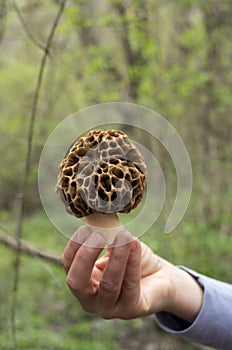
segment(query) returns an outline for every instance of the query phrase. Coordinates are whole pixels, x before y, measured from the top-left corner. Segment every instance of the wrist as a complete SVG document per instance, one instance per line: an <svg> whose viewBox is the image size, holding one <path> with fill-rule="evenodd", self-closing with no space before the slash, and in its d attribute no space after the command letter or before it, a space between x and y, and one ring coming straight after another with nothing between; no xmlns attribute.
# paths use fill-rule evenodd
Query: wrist
<svg viewBox="0 0 232 350"><path fill-rule="evenodd" d="M173 266L172 277L171 276L172 284L172 292L169 306L167 311L191 323L193 322L199 313L203 302L203 288L200 286L195 277L194 277L187 272L177 267Z"/></svg>

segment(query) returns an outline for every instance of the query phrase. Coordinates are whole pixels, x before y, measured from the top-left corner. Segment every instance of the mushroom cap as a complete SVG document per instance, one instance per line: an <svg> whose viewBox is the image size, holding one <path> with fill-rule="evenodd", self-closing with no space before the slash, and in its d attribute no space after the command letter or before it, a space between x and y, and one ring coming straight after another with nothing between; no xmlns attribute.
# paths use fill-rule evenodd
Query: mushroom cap
<svg viewBox="0 0 232 350"><path fill-rule="evenodd" d="M146 181L146 166L143 157L124 132L120 130L91 130L88 135L77 140L68 152L66 156L61 163L56 187L56 191L63 202L67 211L71 214L79 218L83 217L96 212L107 213L128 213L138 205L142 198Z"/></svg>

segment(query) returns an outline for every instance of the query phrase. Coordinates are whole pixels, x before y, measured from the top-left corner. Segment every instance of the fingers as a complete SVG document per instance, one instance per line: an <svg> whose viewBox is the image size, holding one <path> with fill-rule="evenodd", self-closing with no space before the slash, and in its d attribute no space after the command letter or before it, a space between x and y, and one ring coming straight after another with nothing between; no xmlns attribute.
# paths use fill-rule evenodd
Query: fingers
<svg viewBox="0 0 232 350"><path fill-rule="evenodd" d="M62 264L64 268L66 273L67 273L78 250L81 246L86 240L90 234L90 230L86 226L82 226L75 232L69 241L66 247L62 256Z"/></svg>
<svg viewBox="0 0 232 350"><path fill-rule="evenodd" d="M62 260L67 276L67 283L71 291L79 301L82 306L86 311L93 312L104 318L108 318L119 317L118 311L124 314L132 296L139 290L140 275L141 247L138 240L134 240L131 234L125 230L120 232L114 244L101 259L97 260L104 246L104 238L99 234L95 233L90 235L88 231L83 227L76 232L72 240L68 244L65 249ZM127 302L119 308L116 304L121 304L122 294ZM84 242L81 244L80 236Z"/></svg>
<svg viewBox="0 0 232 350"><path fill-rule="evenodd" d="M91 282L91 277L94 265L99 255L103 249L104 243L104 239L98 234L91 234L83 246L80 246L72 262L67 275L67 283L69 287L75 296L79 299L84 295L84 296L88 297L89 294L94 293L94 286ZM93 246L97 246L101 248L92 248Z"/></svg>
<svg viewBox="0 0 232 350"><path fill-rule="evenodd" d="M112 312L116 305L120 294L126 267L127 261L130 253L132 237L128 231L122 231L118 236L115 243L115 247L111 249L111 254L107 265L105 268L102 279L100 283L99 291L98 296L98 304L99 312L105 319L108 312L112 315Z"/></svg>
<svg viewBox="0 0 232 350"><path fill-rule="evenodd" d="M135 292L136 290L139 294L139 288L141 276L141 245L138 239L137 239L132 242L129 258L128 256L128 259L126 269L123 281L122 290L122 295L123 299L131 300L132 295L135 296Z"/></svg>

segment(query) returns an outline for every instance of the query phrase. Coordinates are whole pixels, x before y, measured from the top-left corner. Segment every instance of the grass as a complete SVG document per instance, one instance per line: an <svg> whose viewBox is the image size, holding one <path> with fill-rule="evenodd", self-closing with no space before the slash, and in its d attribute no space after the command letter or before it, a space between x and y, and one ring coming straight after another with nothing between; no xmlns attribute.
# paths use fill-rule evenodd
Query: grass
<svg viewBox="0 0 232 350"><path fill-rule="evenodd" d="M17 333L19 349L52 350L83 350L87 349L102 350L110 349L114 350L125 349L148 349L152 343L153 349L200 349L193 345L161 331L156 327L152 319L148 318L129 321L114 320L110 321L101 320L93 315L84 313L66 286L64 273L62 269L47 263L40 259L22 256L19 290L17 302ZM157 233L151 230L141 238L145 242L157 253L176 264L185 265L211 276L232 282L230 273L232 237L218 235L217 230L211 230L205 225L197 225L194 221L180 225L179 229L169 235L161 234L157 223ZM12 341L10 329L10 314L12 299L13 269L14 253L7 248L1 246L0 262L1 266L0 275L0 338L1 350L12 350ZM61 254L67 242L67 238L58 233L43 212L39 212L25 220L23 227L23 239L35 246ZM3 212L0 217L2 223L12 230L12 219ZM174 347L167 347L170 343Z"/></svg>

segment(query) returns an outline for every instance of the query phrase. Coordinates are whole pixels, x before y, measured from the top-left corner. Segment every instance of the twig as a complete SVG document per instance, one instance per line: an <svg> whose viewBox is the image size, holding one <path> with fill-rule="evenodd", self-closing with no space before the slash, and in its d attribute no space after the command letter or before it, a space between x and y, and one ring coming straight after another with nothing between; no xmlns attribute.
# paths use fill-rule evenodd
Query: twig
<svg viewBox="0 0 232 350"><path fill-rule="evenodd" d="M59 266L61 266L61 258L59 255L43 250L37 248L29 244L22 240L20 240L19 245L20 252L30 256L35 256L45 260ZM18 249L18 241L15 237L2 235L0 233L0 243L6 246L15 251L19 250Z"/></svg>
<svg viewBox="0 0 232 350"><path fill-rule="evenodd" d="M15 11L18 17L24 31L28 37L32 42L35 46L44 51L45 51L45 46L41 43L39 42L37 38L35 38L28 26L24 19L22 14L15 0L12 0L12 4Z"/></svg>
<svg viewBox="0 0 232 350"><path fill-rule="evenodd" d="M17 241L17 245L15 263L14 273L13 292L13 297L11 313L11 326L13 345L13 349L17 350L16 322L16 314L17 296L19 281L20 263L21 249L22 227L24 212L24 199L27 187L30 170L31 162L31 156L32 150L35 120L36 119L38 104L42 82L47 59L48 55L54 35L62 14L64 10L67 0L62 0L55 18L51 28L43 54L41 61L37 81L33 98L32 105L31 113L29 121L29 126L27 139L28 141L26 153L25 164L20 190L17 197L17 212L16 225L15 236Z"/></svg>

